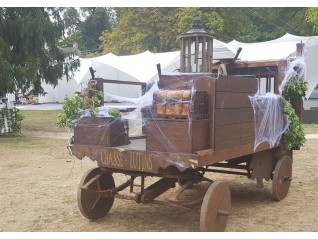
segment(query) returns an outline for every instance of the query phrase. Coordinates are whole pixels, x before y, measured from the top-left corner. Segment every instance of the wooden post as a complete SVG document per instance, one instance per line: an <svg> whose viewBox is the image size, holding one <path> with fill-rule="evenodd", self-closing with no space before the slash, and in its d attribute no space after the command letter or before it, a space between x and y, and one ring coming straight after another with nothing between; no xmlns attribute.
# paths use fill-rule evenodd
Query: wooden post
<svg viewBox="0 0 318 239"><path fill-rule="evenodd" d="M97 90L103 92L103 96L101 96L98 98L102 101L101 102L98 106L103 106L104 104L104 88L103 79L99 78L95 78L96 82L97 80L96 88Z"/></svg>
<svg viewBox="0 0 318 239"><path fill-rule="evenodd" d="M279 87L283 80L285 75L285 71L287 66L287 60L279 60L277 64L278 72L275 78L274 83L274 90L275 94L280 94L279 91Z"/></svg>
<svg viewBox="0 0 318 239"><path fill-rule="evenodd" d="M304 52L304 46L305 44L301 42L302 43L297 43L296 46L296 57L302 57Z"/></svg>
<svg viewBox="0 0 318 239"><path fill-rule="evenodd" d="M181 38L180 45L180 71L183 72L185 71L185 52L186 46L185 39L183 38Z"/></svg>
<svg viewBox="0 0 318 239"><path fill-rule="evenodd" d="M295 98L295 106L294 104L295 111L297 115L299 118L300 122L302 122L302 118L303 104L303 100L301 96ZM296 44L296 57L298 58L303 57L304 53L304 46L305 44L301 42Z"/></svg>

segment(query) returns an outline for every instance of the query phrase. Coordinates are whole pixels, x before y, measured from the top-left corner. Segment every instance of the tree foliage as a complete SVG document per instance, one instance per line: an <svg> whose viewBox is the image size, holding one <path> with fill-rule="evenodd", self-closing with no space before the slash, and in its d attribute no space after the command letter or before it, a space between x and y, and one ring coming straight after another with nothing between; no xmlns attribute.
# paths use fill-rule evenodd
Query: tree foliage
<svg viewBox="0 0 318 239"><path fill-rule="evenodd" d="M108 30L103 32L100 38L103 53L111 52L119 55L139 53L148 50L155 52L173 51L179 48L178 35L186 32L191 29L191 24L195 16L201 16L204 29L217 39L227 42L231 41L235 39L242 42L253 42L271 40L283 36L286 32L297 35L311 35L311 31L310 26L317 22L317 30L318 28L318 21L315 20L315 9L308 13L307 8L207 8L115 8L116 16L116 22L112 30Z"/></svg>
<svg viewBox="0 0 318 239"><path fill-rule="evenodd" d="M63 74L70 75L79 63L70 58L70 62L65 63L65 57L58 47L71 47L76 42L80 50L93 56L110 52L119 55L134 54L149 50L153 52L165 52L179 49L179 43L178 36L190 30L192 21L195 16L201 16L204 29L217 39L228 42L234 39L244 42L252 42L269 40L283 36L286 32L297 35L310 35L318 32L318 25L317 8L185 8L98 8L0 8L0 94L21 89L25 90L32 86L36 92L41 92L41 79L56 86L58 80ZM103 53L96 53L99 49Z"/></svg>
<svg viewBox="0 0 318 239"><path fill-rule="evenodd" d="M182 8L177 11L177 33L180 34L184 33L191 29L193 19L197 16L200 16L203 24L203 28L209 33L213 35L213 34L217 32L221 32L224 28L224 21L217 11L216 13L215 9L207 8Z"/></svg>
<svg viewBox="0 0 318 239"><path fill-rule="evenodd" d="M93 52L98 51L101 43L99 39L103 31L111 31L112 29L114 18L114 11L110 8L95 7L93 8L77 8L71 7L63 10L63 17L67 31L67 36L62 39L59 44L62 47L72 47L76 43L80 51L85 55L86 52Z"/></svg>
<svg viewBox="0 0 318 239"><path fill-rule="evenodd" d="M310 26L306 22L306 8L246 8L249 13L251 17L251 21L253 21L258 28L258 36L256 37L256 41L265 41L274 39L282 36L287 32L291 34L298 35L310 35L311 33Z"/></svg>
<svg viewBox="0 0 318 239"><path fill-rule="evenodd" d="M312 26L312 30L314 33L318 33L318 8L308 8L306 12L306 19L307 23L311 25Z"/></svg>
<svg viewBox="0 0 318 239"><path fill-rule="evenodd" d="M59 79L65 74L69 78L73 70L78 67L78 61L72 59L70 55L66 63L65 54L58 48L57 43L64 32L64 25L60 14L60 10L56 8L0 8L0 95L7 93L12 93L20 89L24 94L31 87L35 93L44 93L41 84L42 80L53 85L57 85Z"/></svg>
<svg viewBox="0 0 318 239"><path fill-rule="evenodd" d="M104 31L100 39L102 43L101 47L104 53L112 52L112 53L121 55L124 54L134 54L139 53L145 50L149 50L155 52L163 52L175 49L178 45L176 42L176 36L173 23L175 22L175 8L115 8L116 14L116 23L112 31Z"/></svg>

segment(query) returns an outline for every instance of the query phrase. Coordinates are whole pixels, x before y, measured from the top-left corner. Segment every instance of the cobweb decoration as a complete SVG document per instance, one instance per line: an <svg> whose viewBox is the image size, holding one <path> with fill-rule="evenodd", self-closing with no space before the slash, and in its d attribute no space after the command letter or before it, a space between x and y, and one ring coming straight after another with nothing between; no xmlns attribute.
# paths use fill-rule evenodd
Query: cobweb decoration
<svg viewBox="0 0 318 239"><path fill-rule="evenodd" d="M134 110L130 112L122 114L122 118L130 121L129 128L129 134L132 135L140 135L141 133L142 126L144 126L144 123L142 117L141 110L143 107L150 106L153 104L153 94L154 92L159 90L159 88L157 82L155 82L151 88L142 96L138 98L134 98L124 97L116 95L113 95L105 92L105 94L109 99L114 100L118 102L125 103L130 103L134 106ZM94 111L94 115L97 117L110 117L112 116L108 114L109 110L113 107L111 107L103 106L99 107ZM84 116L91 116L91 112L88 110L87 110L79 112Z"/></svg>
<svg viewBox="0 0 318 239"><path fill-rule="evenodd" d="M291 61L290 60L289 58L287 61L287 66L284 74L284 78L279 87L279 91L281 95L282 93L282 92L289 81L292 77L297 76L299 80L301 80L305 81L306 79L306 74L307 70L305 60L305 50L304 50L302 55L297 57L295 60Z"/></svg>
<svg viewBox="0 0 318 239"><path fill-rule="evenodd" d="M289 125L289 121L287 116L283 114L283 107L282 103L281 96L269 92L264 95L259 95L249 96L250 101L253 107L254 113L255 140L254 145L254 151L262 142L267 142L271 148L278 144L280 140L283 133L287 130Z"/></svg>

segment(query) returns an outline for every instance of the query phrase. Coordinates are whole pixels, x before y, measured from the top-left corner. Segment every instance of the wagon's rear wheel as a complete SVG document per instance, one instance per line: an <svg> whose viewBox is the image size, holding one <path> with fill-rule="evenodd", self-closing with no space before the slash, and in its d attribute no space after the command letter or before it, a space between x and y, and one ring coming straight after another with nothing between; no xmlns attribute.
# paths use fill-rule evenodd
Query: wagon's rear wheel
<svg viewBox="0 0 318 239"><path fill-rule="evenodd" d="M208 189L204 197L203 202L201 207L200 220L200 230L203 231L213 232L216 231L224 231L226 226L229 214L231 207L231 202L230 189L226 183L218 182L213 182Z"/></svg>
<svg viewBox="0 0 318 239"><path fill-rule="evenodd" d="M87 218L92 220L96 220L102 218L106 216L110 210L114 202L114 198L105 197L101 197L99 194L95 193L90 190L104 190L110 189L115 187L113 176L109 172L102 173L102 170L99 168L93 168L86 173L83 177L79 185L78 190L77 199L79 208L82 214ZM81 186L82 186L98 174L101 174L101 177L99 179L89 186L90 191L82 189Z"/></svg>
<svg viewBox="0 0 318 239"><path fill-rule="evenodd" d="M284 156L278 161L275 167L272 185L272 196L273 200L279 201L285 198L288 192L290 185L292 177L292 159L288 156Z"/></svg>

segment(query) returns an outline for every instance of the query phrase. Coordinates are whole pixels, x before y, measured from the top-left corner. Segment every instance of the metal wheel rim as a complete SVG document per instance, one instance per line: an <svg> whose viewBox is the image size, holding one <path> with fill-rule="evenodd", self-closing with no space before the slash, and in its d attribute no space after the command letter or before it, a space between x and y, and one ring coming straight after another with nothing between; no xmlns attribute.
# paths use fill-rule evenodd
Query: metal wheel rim
<svg viewBox="0 0 318 239"><path fill-rule="evenodd" d="M93 168L86 173L82 178L78 188L77 198L78 206L82 214L87 218L92 220L96 220L102 218L106 216L110 210L114 202L114 198L100 197L99 195L89 191L81 189L81 185L82 186L92 178L101 172L101 168ZM89 188L95 190L104 190L116 187L115 186L114 180L112 175L108 173L104 173L100 179L94 184Z"/></svg>
<svg viewBox="0 0 318 239"><path fill-rule="evenodd" d="M212 232L225 231L226 226L229 214L231 207L231 200L230 189L226 183L218 182L213 182L208 189L204 197L203 202L201 207L200 218L200 231Z"/></svg>

